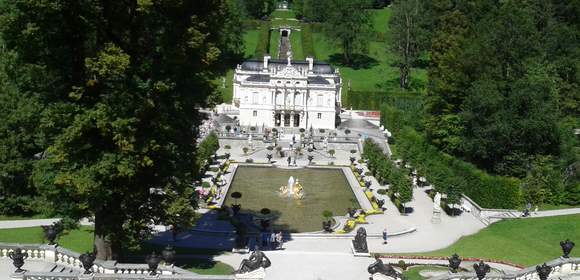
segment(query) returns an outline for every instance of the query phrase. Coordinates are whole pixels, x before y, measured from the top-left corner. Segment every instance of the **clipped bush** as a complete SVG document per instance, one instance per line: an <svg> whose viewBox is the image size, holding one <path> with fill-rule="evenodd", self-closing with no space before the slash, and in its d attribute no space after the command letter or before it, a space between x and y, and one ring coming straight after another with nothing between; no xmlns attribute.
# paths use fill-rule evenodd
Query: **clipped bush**
<svg viewBox="0 0 580 280"><path fill-rule="evenodd" d="M263 58L265 54L267 54L269 50L270 38L270 22L266 22L264 21L260 23L258 37L258 41L256 46L255 55L258 58Z"/></svg>
<svg viewBox="0 0 580 280"><path fill-rule="evenodd" d="M324 129L319 129L319 133L324 133L327 131Z"/></svg>
<svg viewBox="0 0 580 280"><path fill-rule="evenodd" d="M378 194L385 195L387 194L387 190L385 189L378 189L377 192Z"/></svg>
<svg viewBox="0 0 580 280"><path fill-rule="evenodd" d="M255 161L251 158L249 158L244 161L247 163L252 163Z"/></svg>
<svg viewBox="0 0 580 280"><path fill-rule="evenodd" d="M302 45L303 53L305 56L309 56L316 57L313 41L311 24L303 24L301 35L302 39Z"/></svg>
<svg viewBox="0 0 580 280"><path fill-rule="evenodd" d="M357 153L357 150L353 149L352 150L351 148L350 153L353 154Z"/></svg>

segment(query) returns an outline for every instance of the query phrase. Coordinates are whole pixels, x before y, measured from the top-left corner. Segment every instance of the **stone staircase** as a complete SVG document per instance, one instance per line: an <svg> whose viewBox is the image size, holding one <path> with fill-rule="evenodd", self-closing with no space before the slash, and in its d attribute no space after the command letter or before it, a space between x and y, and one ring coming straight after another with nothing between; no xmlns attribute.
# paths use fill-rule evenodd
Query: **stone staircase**
<svg viewBox="0 0 580 280"><path fill-rule="evenodd" d="M79 272L79 271L74 269L70 267L63 266L58 264L56 264L50 271L50 272L59 273L71 273L71 274Z"/></svg>

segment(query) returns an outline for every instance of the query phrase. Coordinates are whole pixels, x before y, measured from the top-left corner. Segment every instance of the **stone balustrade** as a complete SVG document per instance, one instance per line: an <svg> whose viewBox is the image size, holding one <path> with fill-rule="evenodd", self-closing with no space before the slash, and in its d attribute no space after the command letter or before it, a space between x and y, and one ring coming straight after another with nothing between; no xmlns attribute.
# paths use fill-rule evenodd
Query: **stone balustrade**
<svg viewBox="0 0 580 280"><path fill-rule="evenodd" d="M8 254L16 248L20 248L29 255L27 260L34 260L43 261L47 263L53 263L56 265L73 268L79 271L84 271L81 261L79 260L80 254L54 245L32 244L16 244L0 243L0 258L8 258ZM134 264L118 263L115 261L102 261L96 260L93 266L93 271L98 274L106 274L141 275L151 273L147 264ZM186 270L176 267L160 264L156 272L161 275L194 274ZM36 273L26 272L25 276L31 273L31 277L39 277ZM46 275L54 273L42 272ZM72 274L66 274L68 278ZM61 278L53 278L57 280ZM33 278L36 280L42 279Z"/></svg>
<svg viewBox="0 0 580 280"><path fill-rule="evenodd" d="M563 277L574 274L574 276L580 277L580 258L572 258L566 259L560 258L547 263L548 266L553 267L549 277L556 279L556 277ZM486 280L536 280L540 279L536 270L536 266L532 266L512 273L501 274L495 273L488 273L485 277ZM477 279L475 273L470 273L465 272L461 273L451 273L431 278L433 280L470 280ZM568 278L572 280L576 278Z"/></svg>

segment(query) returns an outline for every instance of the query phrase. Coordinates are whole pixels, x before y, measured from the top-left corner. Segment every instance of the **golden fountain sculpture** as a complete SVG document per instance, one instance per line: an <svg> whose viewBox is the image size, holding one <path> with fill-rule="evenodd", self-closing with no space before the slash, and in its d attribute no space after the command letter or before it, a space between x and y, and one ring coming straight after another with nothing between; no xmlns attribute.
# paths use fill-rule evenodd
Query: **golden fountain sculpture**
<svg viewBox="0 0 580 280"><path fill-rule="evenodd" d="M292 175L288 180L288 184L285 186L281 186L279 189L279 193L281 197L287 197L297 199L302 199L304 196L304 191L302 186L299 182L297 178L295 181Z"/></svg>

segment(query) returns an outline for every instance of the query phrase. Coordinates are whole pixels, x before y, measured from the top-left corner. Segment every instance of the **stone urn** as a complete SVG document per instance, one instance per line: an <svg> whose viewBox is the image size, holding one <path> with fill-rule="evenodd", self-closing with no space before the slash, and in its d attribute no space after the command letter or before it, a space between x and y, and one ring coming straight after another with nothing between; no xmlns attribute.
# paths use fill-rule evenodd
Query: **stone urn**
<svg viewBox="0 0 580 280"><path fill-rule="evenodd" d="M541 280L547 280L550 273L551 273L552 269L552 267L548 266L545 262L544 264L540 266L536 266L536 272L537 272L540 279Z"/></svg>
<svg viewBox="0 0 580 280"><path fill-rule="evenodd" d="M453 254L449 259L448 257L449 267L451 271L451 272L456 273L462 261L457 254Z"/></svg>
<svg viewBox="0 0 580 280"><path fill-rule="evenodd" d="M62 224L59 220L51 225L43 226L41 226L44 232L44 234L45 238L49 241L49 245L56 245L55 240L60 232L62 232L63 228Z"/></svg>
<svg viewBox="0 0 580 280"><path fill-rule="evenodd" d="M176 251L174 249L171 245L167 245L162 252L162 255L164 260L166 264L173 264L175 260Z"/></svg>
<svg viewBox="0 0 580 280"><path fill-rule="evenodd" d="M491 269L489 265L484 263L485 262L481 261L480 262L473 265L477 278L480 280L484 279L486 274L491 270L489 269Z"/></svg>
<svg viewBox="0 0 580 280"><path fill-rule="evenodd" d="M145 258L145 262L148 264L150 272L150 275L153 276L157 275L157 270L158 266L162 259L160 256L156 255L156 253L154 252L150 255L149 255Z"/></svg>
<svg viewBox="0 0 580 280"><path fill-rule="evenodd" d="M567 241L561 241L560 244L561 247L563 252L563 258L569 258L569 255L575 245L576 244L568 239L565 240Z"/></svg>
<svg viewBox="0 0 580 280"><path fill-rule="evenodd" d="M16 248L15 250L8 253L8 257L13 260L13 265L17 268L15 272L16 273L20 273L24 271L20 268L24 265L24 260L28 258L28 253L24 252L23 253L21 248Z"/></svg>
<svg viewBox="0 0 580 280"><path fill-rule="evenodd" d="M93 272L92 269L94 262L96 258L96 254L95 253L91 253L85 252L87 253L82 254L79 256L79 260L80 260L82 265L85 270L84 274L90 274Z"/></svg>
<svg viewBox="0 0 580 280"><path fill-rule="evenodd" d="M332 223L329 219L328 221L324 221L322 222L323 230L326 232L330 232L334 231L332 229Z"/></svg>
<svg viewBox="0 0 580 280"><path fill-rule="evenodd" d="M241 209L241 205L239 204L232 204L232 208L231 206L234 215L237 215Z"/></svg>

